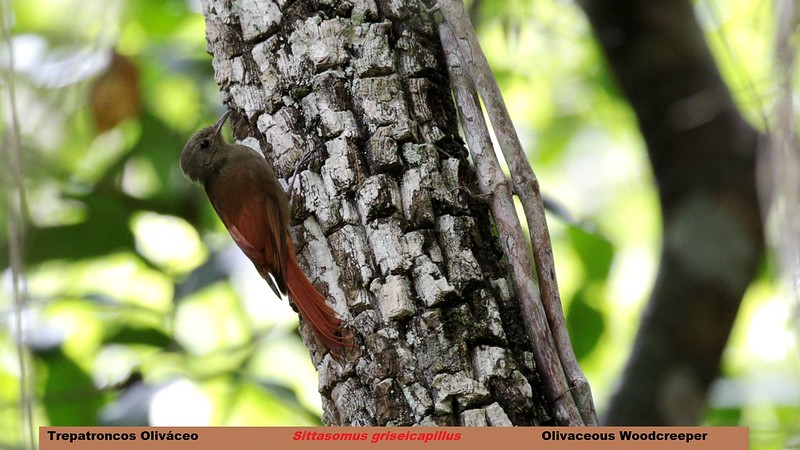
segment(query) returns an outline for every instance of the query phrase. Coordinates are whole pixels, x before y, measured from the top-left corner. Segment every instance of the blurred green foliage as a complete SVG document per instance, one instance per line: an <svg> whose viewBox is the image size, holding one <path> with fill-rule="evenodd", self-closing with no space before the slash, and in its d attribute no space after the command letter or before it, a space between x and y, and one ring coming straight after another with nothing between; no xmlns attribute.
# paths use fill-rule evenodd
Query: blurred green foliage
<svg viewBox="0 0 800 450"><path fill-rule="evenodd" d="M35 398L35 422L40 425L141 424L308 425L320 424L315 372L293 328L296 319L285 303L269 297L267 288L237 251L230 251L230 241L201 193L180 175L176 160L189 133L215 119L221 111L209 55L205 54L204 23L197 0L63 1L15 1L13 37L29 223L25 239L29 302L23 318L29 327ZM479 34L545 192L577 220L550 217L559 279L573 343L602 409L630 346L640 310L655 276L660 228L657 200L635 119L610 78L584 18L575 4L556 0L515 1L472 0L472 10ZM797 377L796 342L788 326L789 307L767 272L748 295L725 362L725 372L712 396L707 422L716 425L751 425L758 448L777 448L799 429ZM768 3L753 0L709 1L696 3L721 68L746 114L759 125L770 105L770 35L773 26ZM90 97L109 67L113 50L135 67L137 115L97 134ZM21 441L19 375L13 324L0 331L0 447L13 447ZM15 323L8 282L0 294L0 311L6 325ZM8 267L7 216L1 209L0 266ZM780 381L770 390L757 388L764 379Z"/></svg>
<svg viewBox="0 0 800 450"><path fill-rule="evenodd" d="M315 372L294 329L296 321L287 304L274 298L252 268L230 246L230 241L200 190L184 179L176 163L189 133L215 119L222 109L205 43L203 18L197 2L136 0L112 2L98 0L86 2L40 0L15 3L13 33L25 184L29 218L25 238L29 304L23 316L30 329L30 367L35 389L34 419L37 425L146 424L320 425ZM7 283L0 301L5 326L0 334L0 448L13 448L21 443L19 371L15 348L12 301ZM116 107L131 103L133 114L104 131L97 115L114 116ZM7 216L3 207L0 265L8 268ZM103 96L115 100L110 104L93 104L101 79L110 84Z"/></svg>

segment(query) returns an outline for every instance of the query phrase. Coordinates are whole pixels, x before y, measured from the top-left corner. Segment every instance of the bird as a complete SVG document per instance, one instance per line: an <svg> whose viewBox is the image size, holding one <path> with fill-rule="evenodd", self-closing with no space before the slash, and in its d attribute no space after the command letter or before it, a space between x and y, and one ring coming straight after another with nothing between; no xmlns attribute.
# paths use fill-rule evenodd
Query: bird
<svg viewBox="0 0 800 450"><path fill-rule="evenodd" d="M289 295L298 309L300 316L309 324L320 343L328 350L337 351L350 345L343 332L343 324L299 266L289 228L290 213L289 200L274 171L262 155L245 145L226 143L221 132L231 112L227 110L214 125L202 128L190 137L181 153L180 166L185 176L195 183L202 185L211 204L236 244L248 258L278 297Z"/></svg>

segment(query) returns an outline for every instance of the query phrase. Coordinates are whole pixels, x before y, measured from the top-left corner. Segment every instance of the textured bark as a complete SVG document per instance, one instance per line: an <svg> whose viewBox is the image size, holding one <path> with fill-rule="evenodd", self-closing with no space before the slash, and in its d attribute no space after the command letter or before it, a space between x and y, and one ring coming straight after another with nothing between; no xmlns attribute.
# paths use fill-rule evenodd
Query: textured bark
<svg viewBox="0 0 800 450"><path fill-rule="evenodd" d="M479 186L483 194L490 197L490 204L504 251L508 258L514 283L538 366L543 377L547 398L554 406L558 425L598 425L589 384L579 367L567 331L557 283L552 247L538 180L520 142L498 85L481 47L462 0L438 0L437 7L442 16L439 31L445 52L463 129L480 178ZM478 101L478 94L484 103L502 152L509 167L512 189L521 202L530 233L535 269L532 274L527 248L520 250L519 244L511 245L514 241L521 243L522 232L511 195L504 195L505 176L500 180L496 176L501 173L488 130L484 122ZM488 180L499 185L500 189L494 190L487 185ZM538 279L538 287L534 278L534 272Z"/></svg>
<svg viewBox="0 0 800 450"><path fill-rule="evenodd" d="M660 196L664 229L661 261L654 291L645 311L632 354L604 419L607 424L636 425L696 424L702 414L709 385L718 375L720 360L744 292L755 275L764 247L756 190L755 157L759 135L739 114L712 58L688 0L659 0L636 2L617 0L582 0L582 4L621 87L635 111L647 145Z"/></svg>
<svg viewBox="0 0 800 450"><path fill-rule="evenodd" d="M351 330L357 345L338 357L322 353L305 326L301 328L319 372L325 423L340 425L532 425L552 423L553 411L545 397L509 275L485 202L473 194L478 192L474 173L459 138L443 55L433 21L418 0L222 1L204 1L209 49L224 101L233 111L234 137L264 153L286 185L293 189L293 235L301 264ZM310 151L319 156L291 182L289 178L299 160Z"/></svg>
<svg viewBox="0 0 800 450"><path fill-rule="evenodd" d="M444 19L439 28L461 123L478 174L480 190L488 199L502 247L511 267L512 278L519 300L522 315L545 388L545 396L553 406L556 422L560 425L596 425L597 421L589 385L579 368L567 332L555 277L550 240L536 178L525 156L486 59L460 0L440 0L438 4ZM479 102L478 92L483 98L494 97L484 102L498 138L512 144L501 147L510 167L512 182L509 184L502 172ZM509 185L513 184L528 218L530 230L536 270L532 271L531 259L523 233ZM549 252L550 257L546 262L537 257ZM527 191L522 190L523 185L534 189ZM458 29L460 36L454 34L452 29ZM548 308L556 303L557 308Z"/></svg>

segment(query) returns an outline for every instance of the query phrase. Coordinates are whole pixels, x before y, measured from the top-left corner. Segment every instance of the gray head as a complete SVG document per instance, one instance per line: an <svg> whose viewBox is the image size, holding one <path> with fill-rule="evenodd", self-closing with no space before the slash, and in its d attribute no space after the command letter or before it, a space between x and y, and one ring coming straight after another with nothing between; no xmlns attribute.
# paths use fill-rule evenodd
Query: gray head
<svg viewBox="0 0 800 450"><path fill-rule="evenodd" d="M189 140L183 149L180 162L181 168L184 174L190 179L195 182L204 182L209 176L217 171L221 167L225 160L225 156L219 153L224 147L225 143L221 133L222 128L231 111L226 111L215 124L204 128L196 132Z"/></svg>

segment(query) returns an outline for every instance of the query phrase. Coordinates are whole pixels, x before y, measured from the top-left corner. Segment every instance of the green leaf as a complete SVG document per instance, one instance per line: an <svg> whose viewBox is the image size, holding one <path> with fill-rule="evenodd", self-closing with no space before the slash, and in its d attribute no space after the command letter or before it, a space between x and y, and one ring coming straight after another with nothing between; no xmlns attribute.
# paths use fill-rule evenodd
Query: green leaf
<svg viewBox="0 0 800 450"><path fill-rule="evenodd" d="M712 408L707 411L703 426L737 426L742 422L740 422L742 415L742 409L737 407L729 407L725 408Z"/></svg>
<svg viewBox="0 0 800 450"><path fill-rule="evenodd" d="M593 232L584 227L573 225L569 225L567 229L567 235L584 266L586 274L587 280L592 281L606 281L614 255L614 250L612 244L607 239L597 232Z"/></svg>
<svg viewBox="0 0 800 450"><path fill-rule="evenodd" d="M570 301L566 319L570 337L576 356L579 360L593 351L597 345L606 327L606 323L605 318L601 311L595 308L587 302L585 290L580 290L576 294Z"/></svg>
<svg viewBox="0 0 800 450"><path fill-rule="evenodd" d="M44 366L47 374L44 389L43 404L50 424L54 426L91 426L97 423L99 411L105 402L103 397L95 385L90 375L85 371L72 359L63 352L61 347L38 353L40 363Z"/></svg>
<svg viewBox="0 0 800 450"><path fill-rule="evenodd" d="M176 30L181 21L190 16L190 12L187 8L187 2L183 0L164 0L155 2L147 0L132 1L128 3L132 16L137 19L149 37L169 38Z"/></svg>
<svg viewBox="0 0 800 450"><path fill-rule="evenodd" d="M538 163L543 164L561 164L564 150L575 135L584 126L583 119L576 115L551 116L549 121L541 127L541 132L538 134L539 138L536 158Z"/></svg>
<svg viewBox="0 0 800 450"><path fill-rule="evenodd" d="M82 199L89 210L85 221L71 225L31 229L27 240L28 244L26 260L30 265L48 260L61 259L77 260L106 255L117 251L134 249L134 238L129 226L129 218L132 213L118 198L93 192Z"/></svg>
<svg viewBox="0 0 800 450"><path fill-rule="evenodd" d="M145 345L154 346L160 348L167 348L174 344L174 340L168 335L162 331L151 327L146 327L131 325L123 325L115 330L104 339L105 344Z"/></svg>
<svg viewBox="0 0 800 450"><path fill-rule="evenodd" d="M240 426L252 426L261 423L269 423L281 426L313 426L321 424L319 418L304 409L299 409L294 405L285 403L280 397L276 395L272 388L266 388L263 384L244 379L240 379L234 388L236 393L228 397L229 404L228 414L225 420L225 424L236 424Z"/></svg>
<svg viewBox="0 0 800 450"><path fill-rule="evenodd" d="M144 157L151 163L162 183L169 183L172 179L179 160L181 152L188 137L182 136L150 113L146 111L142 116L142 134L140 139L134 147L133 153ZM163 185L162 186L170 189L162 189L163 193L175 196L175 186Z"/></svg>

